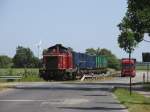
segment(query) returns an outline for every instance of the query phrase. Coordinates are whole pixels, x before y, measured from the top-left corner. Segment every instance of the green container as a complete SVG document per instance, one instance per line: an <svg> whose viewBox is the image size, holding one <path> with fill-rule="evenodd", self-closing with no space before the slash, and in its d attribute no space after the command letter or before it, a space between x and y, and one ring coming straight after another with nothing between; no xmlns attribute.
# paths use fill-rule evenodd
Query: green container
<svg viewBox="0 0 150 112"><path fill-rule="evenodd" d="M107 60L108 59L104 56L96 56L96 68L102 68L107 67L107 62L108 64Z"/></svg>

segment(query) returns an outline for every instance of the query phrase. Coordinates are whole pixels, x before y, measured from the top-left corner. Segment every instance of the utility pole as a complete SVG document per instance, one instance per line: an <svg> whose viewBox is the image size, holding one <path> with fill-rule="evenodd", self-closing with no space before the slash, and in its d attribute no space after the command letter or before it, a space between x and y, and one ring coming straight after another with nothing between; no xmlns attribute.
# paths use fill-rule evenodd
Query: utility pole
<svg viewBox="0 0 150 112"><path fill-rule="evenodd" d="M128 51L129 55L129 71L131 68L130 69L131 66L131 51L132 53L131 46L131 42L129 42L129 53ZM130 79L130 85L129 83L130 87L130 96L132 93L132 80L131 71L130 73L130 77L129 75Z"/></svg>
<svg viewBox="0 0 150 112"><path fill-rule="evenodd" d="M42 42L40 41L37 45L38 55L39 60L40 58L40 51Z"/></svg>
<svg viewBox="0 0 150 112"><path fill-rule="evenodd" d="M37 47L38 51L38 57L40 60L40 45L38 43Z"/></svg>
<svg viewBox="0 0 150 112"><path fill-rule="evenodd" d="M147 63L147 84L149 81L149 63Z"/></svg>
<svg viewBox="0 0 150 112"><path fill-rule="evenodd" d="M132 78L130 73L130 85L129 83L130 87L130 96L132 93ZM129 53L129 64L130 62L129 66L131 67L131 62L130 64L131 58L131 50ZM130 69L130 68L129 67L129 69Z"/></svg>

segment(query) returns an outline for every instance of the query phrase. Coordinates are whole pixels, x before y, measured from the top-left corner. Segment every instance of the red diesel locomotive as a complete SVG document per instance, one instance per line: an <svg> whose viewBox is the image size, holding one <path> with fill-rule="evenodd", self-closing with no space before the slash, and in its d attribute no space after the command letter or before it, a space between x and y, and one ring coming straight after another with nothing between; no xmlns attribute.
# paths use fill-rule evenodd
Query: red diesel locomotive
<svg viewBox="0 0 150 112"><path fill-rule="evenodd" d="M73 65L72 59L72 55L71 51L67 48L63 47L61 44L55 44L57 45L48 48L43 54L43 69L40 69L40 77L41 77L45 80L53 79L56 80L62 80L70 78L70 75L72 75Z"/></svg>

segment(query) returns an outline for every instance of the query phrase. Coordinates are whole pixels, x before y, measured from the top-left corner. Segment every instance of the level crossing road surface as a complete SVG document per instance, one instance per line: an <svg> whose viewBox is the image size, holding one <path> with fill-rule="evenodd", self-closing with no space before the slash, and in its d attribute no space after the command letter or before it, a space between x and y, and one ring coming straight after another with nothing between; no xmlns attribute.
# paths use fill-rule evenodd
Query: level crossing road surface
<svg viewBox="0 0 150 112"><path fill-rule="evenodd" d="M10 89L5 91L0 92L0 112L127 112L127 109L120 104L112 94L111 90L114 86L119 85L128 85L128 78L122 78L118 77L113 80L94 83L73 83L49 82L27 83L21 83L16 85L14 89ZM142 73L138 73L136 78L133 79L134 83L135 82L141 81Z"/></svg>

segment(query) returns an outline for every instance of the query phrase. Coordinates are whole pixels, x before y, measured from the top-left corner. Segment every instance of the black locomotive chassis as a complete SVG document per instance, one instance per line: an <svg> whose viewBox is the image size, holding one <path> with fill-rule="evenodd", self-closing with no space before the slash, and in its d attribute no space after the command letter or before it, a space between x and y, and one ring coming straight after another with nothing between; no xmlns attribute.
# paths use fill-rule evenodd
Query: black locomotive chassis
<svg viewBox="0 0 150 112"><path fill-rule="evenodd" d="M40 77L47 81L52 80L73 80L81 78L84 74L92 75L96 74L96 75L104 73L104 74L107 72L107 68L102 68L98 69L77 69L79 70L75 69L64 70L54 69L48 69L50 70L46 69L40 69L39 72Z"/></svg>
<svg viewBox="0 0 150 112"><path fill-rule="evenodd" d="M39 72L39 76L45 80L49 81L50 80L74 80L75 78L75 72L72 71L74 70L66 70L52 69L40 69Z"/></svg>

